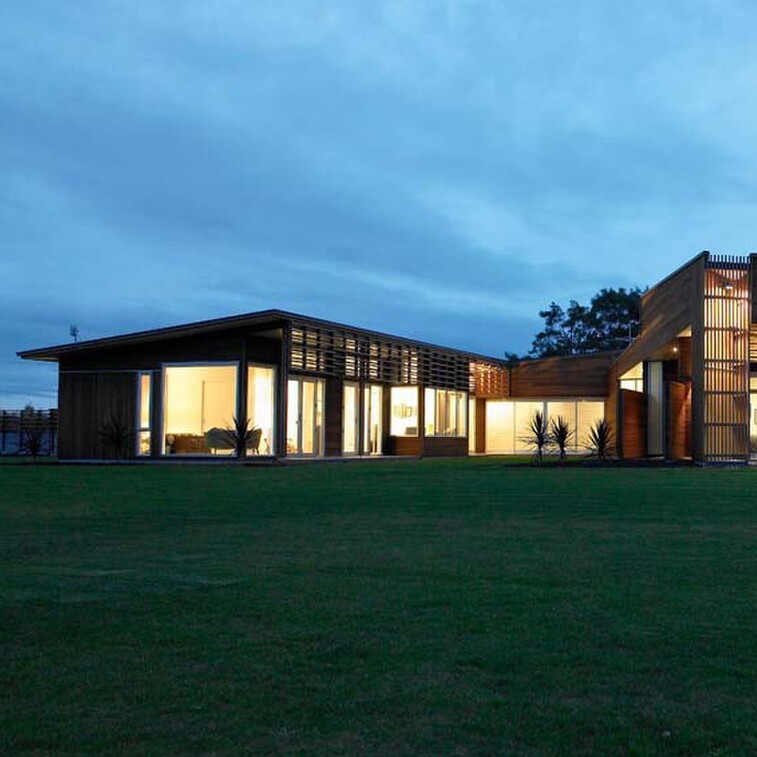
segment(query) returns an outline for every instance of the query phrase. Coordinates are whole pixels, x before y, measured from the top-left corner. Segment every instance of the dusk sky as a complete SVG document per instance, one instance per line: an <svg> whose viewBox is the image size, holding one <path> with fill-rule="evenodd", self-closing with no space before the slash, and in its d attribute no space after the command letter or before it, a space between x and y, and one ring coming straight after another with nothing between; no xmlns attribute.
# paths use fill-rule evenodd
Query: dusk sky
<svg viewBox="0 0 757 757"><path fill-rule="evenodd" d="M649 286L703 249L739 255L757 249L757 5L746 2L446 2L226 2L141 2L5 0L0 9L0 407L55 406L55 368L17 359L16 350L69 342L69 324L77 324L83 339L269 308L279 308L494 355L527 351L539 326L538 311L551 301L588 300L601 286Z"/></svg>

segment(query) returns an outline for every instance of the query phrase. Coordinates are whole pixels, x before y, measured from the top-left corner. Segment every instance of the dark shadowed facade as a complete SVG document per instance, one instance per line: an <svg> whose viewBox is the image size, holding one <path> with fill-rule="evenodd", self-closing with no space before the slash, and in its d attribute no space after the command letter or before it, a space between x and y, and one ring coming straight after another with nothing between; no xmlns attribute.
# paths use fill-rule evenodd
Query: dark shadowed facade
<svg viewBox="0 0 757 757"><path fill-rule="evenodd" d="M248 456L287 457L333 457L387 455L432 456L529 452L528 425L535 411L566 418L573 429L572 451L584 450L592 424L605 417L614 430L619 454L625 458L660 457L708 462L749 461L752 438L756 438L757 382L749 373L757 359L757 302L753 291L755 256L722 258L703 253L643 295L640 334L624 352L525 361L510 368L503 360L275 310L18 353L24 358L59 362L59 458L90 460L120 455L146 459L187 459L234 454L229 432L238 418L256 429L247 443ZM113 437L125 441L120 450Z"/></svg>

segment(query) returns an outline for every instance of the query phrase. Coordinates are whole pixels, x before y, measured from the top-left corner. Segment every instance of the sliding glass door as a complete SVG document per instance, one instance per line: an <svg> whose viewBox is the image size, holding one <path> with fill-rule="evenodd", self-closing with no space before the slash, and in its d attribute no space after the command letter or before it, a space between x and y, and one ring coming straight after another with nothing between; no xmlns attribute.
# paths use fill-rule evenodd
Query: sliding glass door
<svg viewBox="0 0 757 757"><path fill-rule="evenodd" d="M291 455L302 455L319 456L323 454L323 424L324 384L322 380L309 378L295 378L289 378L288 385L287 414L287 453Z"/></svg>
<svg viewBox="0 0 757 757"><path fill-rule="evenodd" d="M360 411L360 390L358 384L350 382L345 382L343 389L343 432L342 449L343 455L357 455L359 451Z"/></svg>
<svg viewBox="0 0 757 757"><path fill-rule="evenodd" d="M374 384L365 386L363 395L364 401L363 426L363 454L382 454L382 420L383 386Z"/></svg>

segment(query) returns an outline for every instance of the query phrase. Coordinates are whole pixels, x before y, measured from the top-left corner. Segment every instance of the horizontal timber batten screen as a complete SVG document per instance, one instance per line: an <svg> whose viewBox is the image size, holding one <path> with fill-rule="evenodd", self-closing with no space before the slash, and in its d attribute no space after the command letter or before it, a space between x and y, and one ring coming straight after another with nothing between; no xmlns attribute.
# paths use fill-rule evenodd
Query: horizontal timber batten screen
<svg viewBox="0 0 757 757"><path fill-rule="evenodd" d="M297 322L291 328L289 351L289 369L295 372L302 371L352 380L381 382L399 385L423 385L431 387L461 391L473 391L477 385L471 365L474 361L466 354L436 349L430 346L404 343L381 337L343 330L317 327ZM489 372L489 377L481 386L497 392L507 391L506 370L495 365L475 361Z"/></svg>
<svg viewBox="0 0 757 757"><path fill-rule="evenodd" d="M705 270L704 291L704 452L706 461L718 462L749 459L749 393L750 279L749 263L746 259L732 256L709 256Z"/></svg>

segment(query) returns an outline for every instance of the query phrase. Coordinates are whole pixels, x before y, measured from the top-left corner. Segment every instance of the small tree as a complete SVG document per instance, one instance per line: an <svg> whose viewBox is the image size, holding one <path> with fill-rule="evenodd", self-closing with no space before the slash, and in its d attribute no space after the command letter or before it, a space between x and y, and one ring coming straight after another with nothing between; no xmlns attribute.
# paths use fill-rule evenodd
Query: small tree
<svg viewBox="0 0 757 757"><path fill-rule="evenodd" d="M550 442L550 435L547 420L543 412L536 410L530 420L527 429L527 434L524 440L527 443L534 449L534 456L537 463L541 464L543 461L544 454Z"/></svg>
<svg viewBox="0 0 757 757"><path fill-rule="evenodd" d="M558 416L551 419L550 428L550 441L559 449L559 455L561 460L565 459L566 455L566 449L574 435L574 432L565 416Z"/></svg>
<svg viewBox="0 0 757 757"><path fill-rule="evenodd" d="M595 457L600 460L605 460L612 456L614 452L614 438L610 424L606 419L601 419L596 421L590 430L587 446L591 456Z"/></svg>
<svg viewBox="0 0 757 757"><path fill-rule="evenodd" d="M35 458L41 454L44 444L46 433L46 427L44 413L40 410L36 410L30 403L21 411L20 446L20 452L30 455Z"/></svg>

